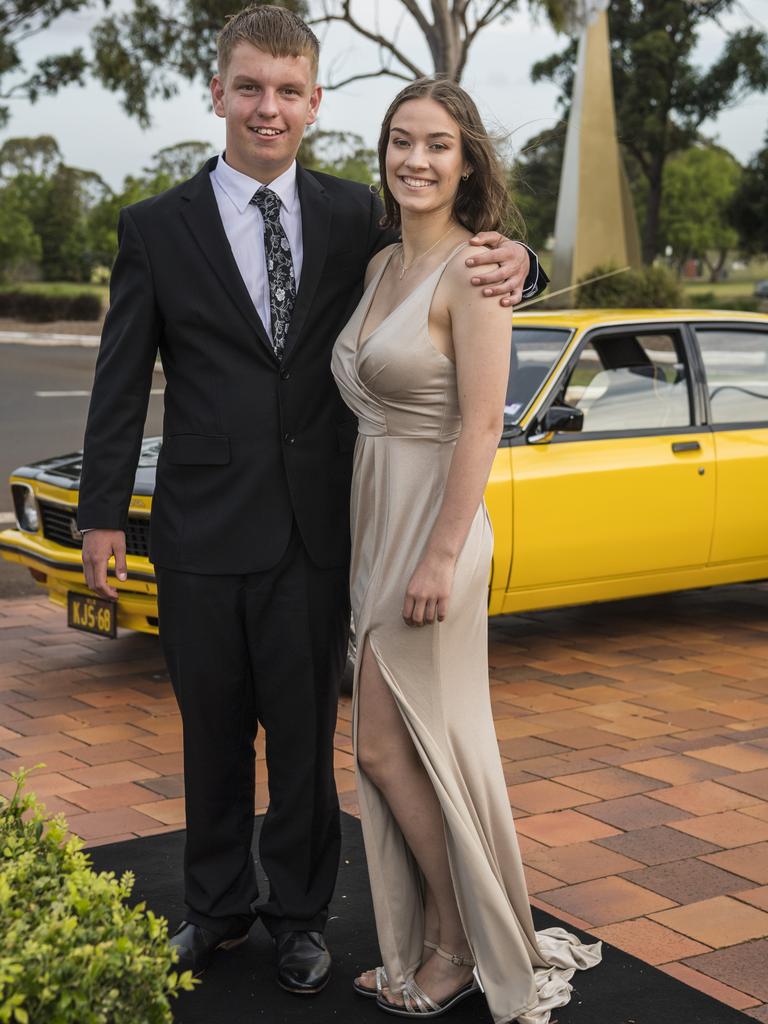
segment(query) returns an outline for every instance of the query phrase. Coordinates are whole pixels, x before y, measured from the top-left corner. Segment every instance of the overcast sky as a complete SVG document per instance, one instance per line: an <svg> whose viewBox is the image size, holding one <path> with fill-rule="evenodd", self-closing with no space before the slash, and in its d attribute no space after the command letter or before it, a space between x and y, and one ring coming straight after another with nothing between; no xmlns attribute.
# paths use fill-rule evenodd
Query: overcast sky
<svg viewBox="0 0 768 1024"><path fill-rule="evenodd" d="M223 148L223 123L211 111L209 100L200 86L182 83L178 98L152 104L152 128L143 130L121 110L118 97L91 82L86 88L71 87L34 105L20 99L12 102L12 118L0 138L52 134L58 141L67 164L99 172L112 187L119 187L125 174L138 172L159 148L192 139L210 143L212 152ZM486 29L474 44L462 83L477 101L489 126L507 133L512 147L519 147L534 133L557 123L556 89L529 81L531 65L563 47L567 39L552 32L543 19L537 24L524 11L506 25ZM320 127L356 131L373 147L386 106L399 87L397 80L382 77L326 93L320 113ZM744 162L759 148L768 126L768 95L752 95L703 128ZM321 81L377 66L376 49L343 26L335 26L322 37ZM64 52L80 45L88 47L88 32L99 16L95 11L62 17L51 29L25 42L23 55L31 62L47 54ZM732 30L750 25L768 30L768 0L745 0L733 13L722 19L723 29ZM702 31L696 58L703 65L714 59L722 46L723 30L711 23ZM379 7L381 24L391 31L401 7L396 0L357 0L360 11ZM399 41L408 54L428 64L420 34L405 22ZM129 0L117 0L112 9L125 7Z"/></svg>

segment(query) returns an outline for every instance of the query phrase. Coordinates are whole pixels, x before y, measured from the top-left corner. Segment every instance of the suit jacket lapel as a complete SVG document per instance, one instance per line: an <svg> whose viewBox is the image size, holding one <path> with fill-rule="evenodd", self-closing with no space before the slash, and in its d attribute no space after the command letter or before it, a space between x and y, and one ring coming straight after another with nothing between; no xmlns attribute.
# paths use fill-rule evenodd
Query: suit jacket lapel
<svg viewBox="0 0 768 1024"><path fill-rule="evenodd" d="M223 226L209 176L219 157L214 157L188 182L182 193L182 215L215 274L232 300L274 360L274 351L264 326L255 308L238 268Z"/></svg>
<svg viewBox="0 0 768 1024"><path fill-rule="evenodd" d="M297 165L297 181L302 223L303 262L300 281L283 356L283 363L291 355L304 327L319 281L324 266L328 243L331 214L331 199L315 177Z"/></svg>

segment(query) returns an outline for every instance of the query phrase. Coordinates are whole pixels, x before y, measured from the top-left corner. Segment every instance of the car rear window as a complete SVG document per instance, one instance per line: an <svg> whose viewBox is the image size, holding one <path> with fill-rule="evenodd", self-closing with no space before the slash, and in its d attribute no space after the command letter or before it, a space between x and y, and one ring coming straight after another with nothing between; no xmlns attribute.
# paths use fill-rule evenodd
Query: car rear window
<svg viewBox="0 0 768 1024"><path fill-rule="evenodd" d="M713 327L697 326L696 332L706 373L711 417L713 424L768 422L768 329Z"/></svg>
<svg viewBox="0 0 768 1024"><path fill-rule="evenodd" d="M514 326L512 337L512 354L505 406L505 425L517 423L536 395L563 351L572 333L569 329L522 327Z"/></svg>

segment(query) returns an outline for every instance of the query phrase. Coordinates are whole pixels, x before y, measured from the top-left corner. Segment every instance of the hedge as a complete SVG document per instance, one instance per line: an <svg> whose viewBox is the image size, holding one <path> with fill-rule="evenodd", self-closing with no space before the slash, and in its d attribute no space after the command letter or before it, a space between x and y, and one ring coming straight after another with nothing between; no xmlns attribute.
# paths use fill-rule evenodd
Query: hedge
<svg viewBox="0 0 768 1024"><path fill-rule="evenodd" d="M102 313L102 304L100 296L86 292L82 292L71 295L54 295L33 291L14 290L0 292L0 317L31 322L48 322L60 320L87 321L99 320Z"/></svg>

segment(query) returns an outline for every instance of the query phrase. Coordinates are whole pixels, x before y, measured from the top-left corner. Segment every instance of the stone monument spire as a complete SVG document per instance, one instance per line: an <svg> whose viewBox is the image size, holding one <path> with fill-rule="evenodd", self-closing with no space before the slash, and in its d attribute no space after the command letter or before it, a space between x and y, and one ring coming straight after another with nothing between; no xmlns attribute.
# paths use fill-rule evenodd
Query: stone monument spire
<svg viewBox="0 0 768 1024"><path fill-rule="evenodd" d="M567 131L556 218L552 278L552 290L569 287L599 265L640 266L641 258L636 219L617 138L611 67L607 8L610 0L579 0L572 16L572 28L580 33L577 65Z"/></svg>

